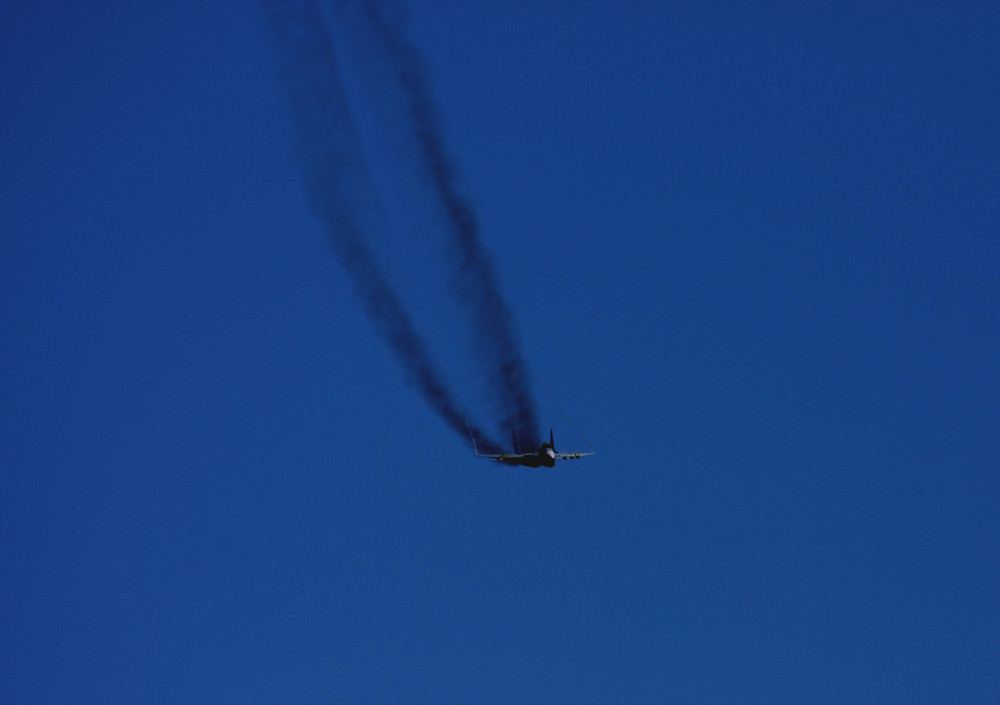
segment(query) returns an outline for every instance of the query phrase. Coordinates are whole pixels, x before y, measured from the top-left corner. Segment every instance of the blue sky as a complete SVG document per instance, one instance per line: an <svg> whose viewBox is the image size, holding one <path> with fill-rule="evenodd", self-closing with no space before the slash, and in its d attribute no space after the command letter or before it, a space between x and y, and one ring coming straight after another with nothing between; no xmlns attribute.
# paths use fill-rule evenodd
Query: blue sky
<svg viewBox="0 0 1000 705"><path fill-rule="evenodd" d="M550 470L505 469L480 460L426 408L368 323L305 198L291 153L292 124L263 17L254 3L5 3L0 11L0 296L2 315L2 663L0 690L8 702L789 702L995 703L1000 695L998 463L1000 448L998 169L1000 162L1000 11L986 3L487 3L428 1L411 4L411 36L426 60L452 152L478 214L540 391L543 420L563 449L585 445L560 415L570 416L600 454ZM444 366L472 407L478 398L460 327L441 304L434 216L407 187L408 169L386 149L372 154L389 202L372 237Z"/></svg>

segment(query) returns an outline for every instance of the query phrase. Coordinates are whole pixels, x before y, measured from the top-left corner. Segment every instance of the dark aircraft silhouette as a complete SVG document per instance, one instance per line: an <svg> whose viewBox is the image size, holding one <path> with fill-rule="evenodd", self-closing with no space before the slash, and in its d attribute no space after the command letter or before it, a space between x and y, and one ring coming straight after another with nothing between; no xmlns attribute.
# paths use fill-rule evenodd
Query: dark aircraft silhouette
<svg viewBox="0 0 1000 705"><path fill-rule="evenodd" d="M514 450L513 454L503 454L489 455L479 454L474 435L473 440L474 450L477 457L486 458L509 465L520 465L535 468L542 466L554 467L556 459L575 459L596 454L592 452L585 452L559 453L554 450L554 442L553 433L550 428L550 441L542 443L537 452L520 453L518 447L516 435L512 430Z"/></svg>

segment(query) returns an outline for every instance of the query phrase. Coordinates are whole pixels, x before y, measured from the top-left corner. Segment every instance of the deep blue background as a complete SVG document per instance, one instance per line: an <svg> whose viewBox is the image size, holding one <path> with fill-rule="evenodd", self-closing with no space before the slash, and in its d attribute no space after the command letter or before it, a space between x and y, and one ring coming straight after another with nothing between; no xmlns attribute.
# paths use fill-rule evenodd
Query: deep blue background
<svg viewBox="0 0 1000 705"><path fill-rule="evenodd" d="M412 36L426 57L454 149L538 378L599 450L597 457L537 472L481 462L427 410L366 322L306 202L291 158L291 121L261 13L253 3L4 3L0 9L0 292L2 323L0 694L6 703L401 702L997 703L1000 699L1000 479L1000 242L1000 42L1000 12L991 3L607 3L556 2L412 3ZM448 364L456 331L432 316L426 330ZM548 413L563 449L582 444L556 413ZM403 293L419 307L424 289L407 283Z"/></svg>

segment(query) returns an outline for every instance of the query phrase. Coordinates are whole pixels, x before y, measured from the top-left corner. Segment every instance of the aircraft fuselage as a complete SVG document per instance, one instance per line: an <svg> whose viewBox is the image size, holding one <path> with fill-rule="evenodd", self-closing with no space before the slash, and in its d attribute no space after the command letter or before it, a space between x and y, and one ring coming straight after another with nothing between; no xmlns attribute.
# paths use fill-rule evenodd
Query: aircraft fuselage
<svg viewBox="0 0 1000 705"><path fill-rule="evenodd" d="M520 465L533 468L542 467L555 467L555 451L549 443L543 443L536 455L532 455L515 458L506 459L502 462L513 465Z"/></svg>

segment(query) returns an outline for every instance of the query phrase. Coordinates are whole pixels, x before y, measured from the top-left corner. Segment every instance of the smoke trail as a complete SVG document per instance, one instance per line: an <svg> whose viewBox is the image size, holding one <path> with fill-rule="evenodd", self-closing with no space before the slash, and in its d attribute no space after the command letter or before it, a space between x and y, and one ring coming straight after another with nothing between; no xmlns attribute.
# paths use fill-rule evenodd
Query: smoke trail
<svg viewBox="0 0 1000 705"><path fill-rule="evenodd" d="M354 290L379 334L402 363L407 374L423 397L450 428L463 436L470 431L480 440L480 449L490 453L499 452L499 446L480 429L468 426L455 399L432 362L426 346L365 242L363 227L357 214L371 187L357 134L340 82L335 53L319 7L315 0L264 0L268 23L276 41L284 80L291 102L295 125L296 154L301 164L311 207L324 223L337 256L351 278Z"/></svg>
<svg viewBox="0 0 1000 705"><path fill-rule="evenodd" d="M431 95L428 78L419 53L406 36L399 13L388 13L386 4L368 0L341 0L338 5L341 16L350 20L362 65L367 63L375 82L387 72L393 79L394 86L402 100L408 123L405 128L431 188L439 199L447 220L448 243L453 265L453 290L469 317L478 359L482 362L491 392L496 398L502 427L516 429L528 447L539 442L536 406L531 391L531 377L515 334L513 316L504 301L492 261L480 242L480 228L474 209L460 190L457 169L445 145L438 111Z"/></svg>

